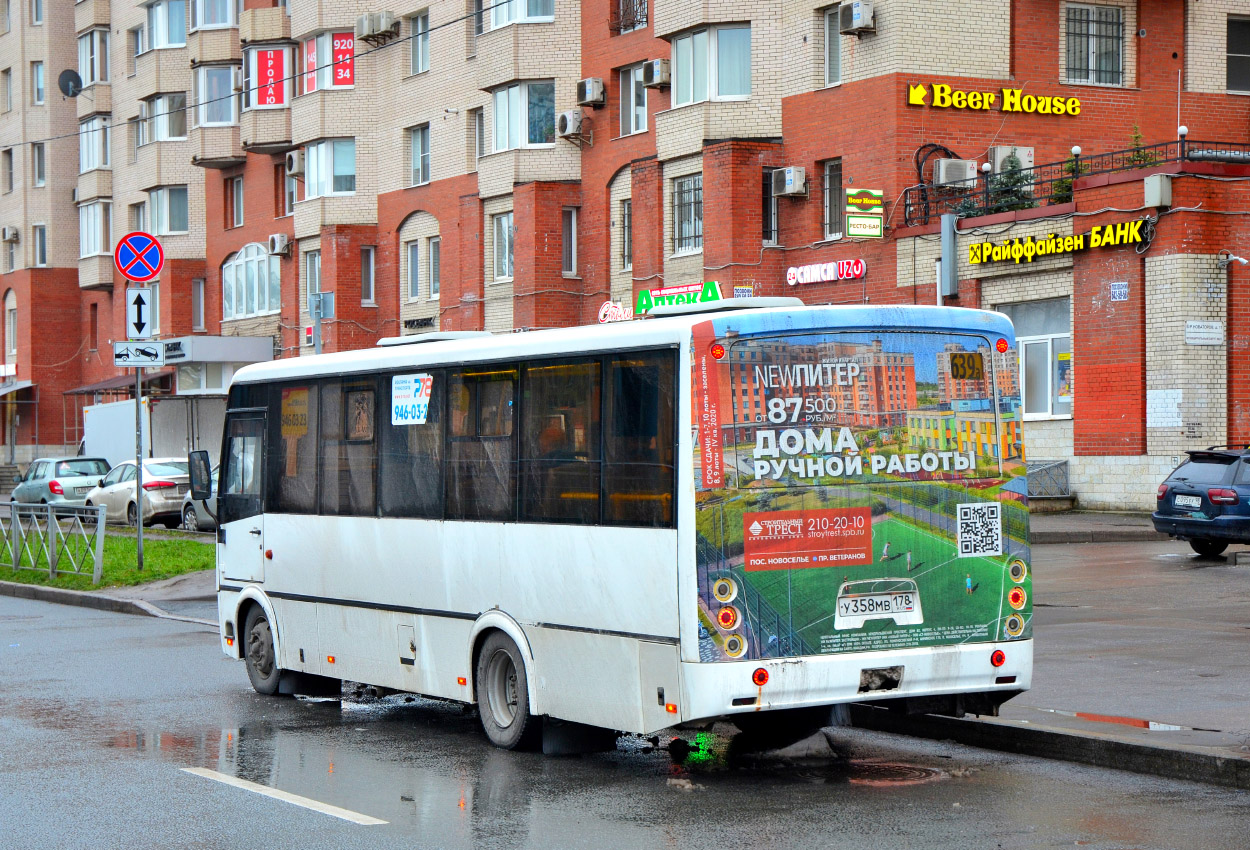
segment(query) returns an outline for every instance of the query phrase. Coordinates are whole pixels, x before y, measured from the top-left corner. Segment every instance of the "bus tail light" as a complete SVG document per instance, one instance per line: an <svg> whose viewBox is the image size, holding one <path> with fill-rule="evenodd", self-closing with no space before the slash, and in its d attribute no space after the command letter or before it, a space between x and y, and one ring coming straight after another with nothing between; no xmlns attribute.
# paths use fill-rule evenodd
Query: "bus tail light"
<svg viewBox="0 0 1250 850"><path fill-rule="evenodd" d="M747 642L742 636L735 634L728 636L725 641L724 647L726 654L733 658L738 658L745 654L747 647Z"/></svg>
<svg viewBox="0 0 1250 850"><path fill-rule="evenodd" d="M166 489L176 487L175 483L170 480L157 480L145 481L142 486L145 491L160 489Z"/></svg>
<svg viewBox="0 0 1250 850"><path fill-rule="evenodd" d="M739 621L739 614L737 609L732 606L725 606L718 611L717 616L717 622L721 629L728 631L734 629L737 625Z"/></svg>
<svg viewBox="0 0 1250 850"><path fill-rule="evenodd" d="M1009 573L1012 580L1017 583L1022 583L1027 576L1027 566L1021 559L1013 559L1009 566Z"/></svg>
<svg viewBox="0 0 1250 850"><path fill-rule="evenodd" d="M1027 601L1027 595L1023 589L1017 586L1012 588L1008 594L1008 602L1013 609L1020 610L1024 607Z"/></svg>
<svg viewBox="0 0 1250 850"><path fill-rule="evenodd" d="M1018 637L1024 630L1024 620L1019 614L1012 614L1006 620L1004 624L1004 630L1009 637Z"/></svg>
<svg viewBox="0 0 1250 850"><path fill-rule="evenodd" d="M57 495L64 495L64 491L60 482L54 479L54 480L49 481L48 486L50 492Z"/></svg>
<svg viewBox="0 0 1250 850"><path fill-rule="evenodd" d="M1005 653L1001 650L996 650L991 654L990 661L991 665L996 668L1002 667L1005 663Z"/></svg>
<svg viewBox="0 0 1250 850"><path fill-rule="evenodd" d="M1208 490L1208 497L1212 504L1227 505L1234 505L1238 504L1239 500L1238 494L1235 490L1227 488L1213 488Z"/></svg>
<svg viewBox="0 0 1250 850"><path fill-rule="evenodd" d="M714 343L710 348L710 352L713 358L717 360L720 360L724 358L726 352L724 346L719 343Z"/></svg>
<svg viewBox="0 0 1250 850"><path fill-rule="evenodd" d="M738 589L736 582L732 579L727 577L723 577L716 580L712 586L712 593L715 599L722 604L726 604L732 601L737 597Z"/></svg>
<svg viewBox="0 0 1250 850"><path fill-rule="evenodd" d="M678 711L677 705L672 703L666 703L665 708L666 712L672 714L676 714Z"/></svg>
<svg viewBox="0 0 1250 850"><path fill-rule="evenodd" d="M763 668L757 668L752 675L752 682L757 686L762 687L768 683L769 679L769 674L767 669Z"/></svg>

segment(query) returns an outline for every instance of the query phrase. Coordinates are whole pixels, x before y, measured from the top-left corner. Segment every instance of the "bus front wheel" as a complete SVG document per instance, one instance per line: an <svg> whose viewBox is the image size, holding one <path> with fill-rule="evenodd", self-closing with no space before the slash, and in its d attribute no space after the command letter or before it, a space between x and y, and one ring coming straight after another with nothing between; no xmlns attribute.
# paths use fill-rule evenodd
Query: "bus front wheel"
<svg viewBox="0 0 1250 850"><path fill-rule="evenodd" d="M475 673L475 684L480 717L485 733L492 743L504 749L527 749L533 746L540 733L540 722L530 712L528 701L527 676L523 656L513 640L502 632L495 632L486 639L479 655Z"/></svg>
<svg viewBox="0 0 1250 850"><path fill-rule="evenodd" d="M281 674L276 662L276 655L271 626L263 609L254 605L249 611L245 621L245 658L248 677L254 689L260 694L271 695L277 693Z"/></svg>

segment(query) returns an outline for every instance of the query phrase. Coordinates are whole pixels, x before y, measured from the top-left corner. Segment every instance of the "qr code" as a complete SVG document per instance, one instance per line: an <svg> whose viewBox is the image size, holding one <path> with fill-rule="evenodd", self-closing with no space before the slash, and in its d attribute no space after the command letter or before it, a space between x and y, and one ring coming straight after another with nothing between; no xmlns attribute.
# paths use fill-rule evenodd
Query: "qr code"
<svg viewBox="0 0 1250 850"><path fill-rule="evenodd" d="M1001 507L998 503L973 503L957 505L957 538L960 557L970 557L1002 554Z"/></svg>

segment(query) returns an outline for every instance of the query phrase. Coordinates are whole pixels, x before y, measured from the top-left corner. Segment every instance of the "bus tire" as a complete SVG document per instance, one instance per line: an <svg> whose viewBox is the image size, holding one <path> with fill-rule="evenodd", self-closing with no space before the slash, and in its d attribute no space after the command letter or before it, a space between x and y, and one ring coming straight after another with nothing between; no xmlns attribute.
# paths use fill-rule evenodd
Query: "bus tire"
<svg viewBox="0 0 1250 850"><path fill-rule="evenodd" d="M503 632L495 631L485 640L478 657L475 673L475 687L482 726L487 736L494 745L504 749L531 749L539 739L541 725L538 718L530 713L528 701L527 674L523 655L513 640Z"/></svg>
<svg viewBox="0 0 1250 850"><path fill-rule="evenodd" d="M272 628L264 611L259 605L253 605L249 610L245 621L244 636L245 640L244 655L248 676L253 688L262 695L275 695L278 690L282 671L277 665L276 653L272 633Z"/></svg>

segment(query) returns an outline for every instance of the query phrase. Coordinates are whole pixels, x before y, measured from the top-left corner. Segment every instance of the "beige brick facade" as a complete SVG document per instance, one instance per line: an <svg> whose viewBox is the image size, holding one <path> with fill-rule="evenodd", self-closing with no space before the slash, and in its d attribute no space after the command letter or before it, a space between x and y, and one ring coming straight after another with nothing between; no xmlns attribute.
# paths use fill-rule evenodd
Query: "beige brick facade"
<svg viewBox="0 0 1250 850"><path fill-rule="evenodd" d="M1185 89L1194 92L1221 93L1227 91L1227 22L1230 17L1250 19L1250 3L1245 0L1204 0L1187 4L1188 14L1185 31L1187 63Z"/></svg>

